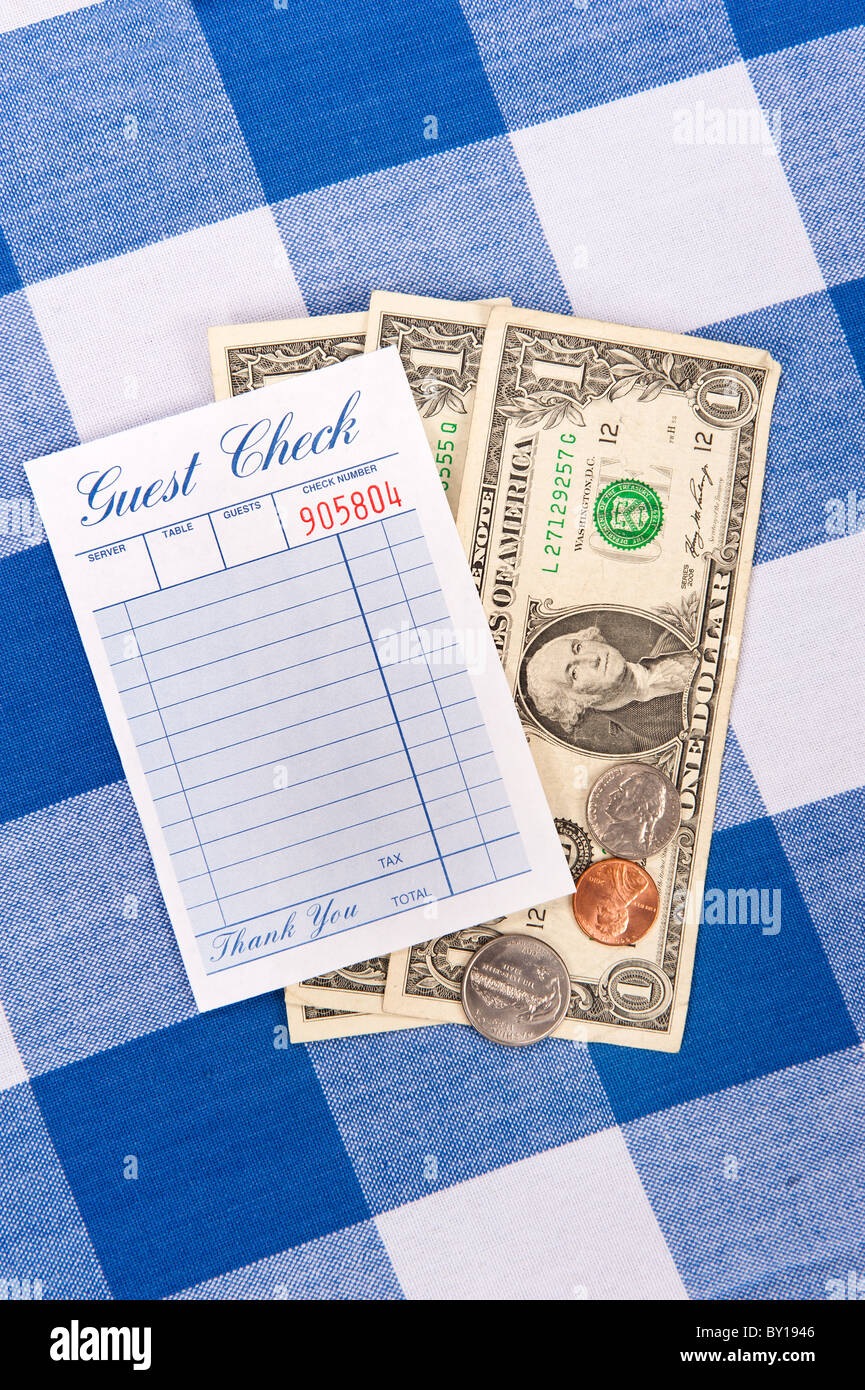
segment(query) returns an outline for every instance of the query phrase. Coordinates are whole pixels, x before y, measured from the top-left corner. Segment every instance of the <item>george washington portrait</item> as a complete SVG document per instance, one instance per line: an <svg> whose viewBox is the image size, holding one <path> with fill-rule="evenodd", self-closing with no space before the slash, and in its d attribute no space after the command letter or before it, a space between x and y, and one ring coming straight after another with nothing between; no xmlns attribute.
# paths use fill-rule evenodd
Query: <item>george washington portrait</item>
<svg viewBox="0 0 865 1390"><path fill-rule="evenodd" d="M687 694L699 663L698 655L675 630L649 615L623 609L599 608L575 611L548 624L528 642L521 665L519 687L523 703L539 725L556 738L585 752L614 755L648 752L676 737L687 724Z"/></svg>

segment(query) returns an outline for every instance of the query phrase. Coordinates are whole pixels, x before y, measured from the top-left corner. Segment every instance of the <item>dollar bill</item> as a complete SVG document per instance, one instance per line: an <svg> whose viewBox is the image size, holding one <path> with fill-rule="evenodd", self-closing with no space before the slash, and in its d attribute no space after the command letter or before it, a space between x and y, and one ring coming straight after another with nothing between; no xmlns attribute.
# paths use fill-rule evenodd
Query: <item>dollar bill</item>
<svg viewBox="0 0 865 1390"><path fill-rule="evenodd" d="M771 409L780 369L768 355L745 347L500 307L488 324L458 518L461 537L575 879L605 851L590 835L586 812L587 794L602 771L629 759L652 763L671 777L682 799L682 824L671 844L645 862L661 896L657 922L635 946L601 944L578 929L569 897L539 906L531 923L521 914L485 928L489 931L536 930L565 958L571 980L571 1001L558 1035L667 1051L679 1049L685 1019L715 803L757 524ZM466 960L482 941L483 933L440 938L390 957L384 1010L440 1021L464 1021L459 992ZM627 899L608 903L611 922L627 921ZM648 823L655 810L649 805L630 808Z"/></svg>
<svg viewBox="0 0 865 1390"><path fill-rule="evenodd" d="M453 513L456 517L475 399L479 367L488 317L493 307L509 300L466 302L442 300L404 294L376 291L371 296L366 337L366 351L395 345L405 370Z"/></svg>
<svg viewBox="0 0 865 1390"><path fill-rule="evenodd" d="M375 293L370 312L211 327L208 335L215 399L223 399L265 386L279 377L329 366L366 349L396 345L415 393L432 447L442 439L440 474L454 511L466 446L486 320L493 305L510 301L467 303ZM319 1029L304 1036L338 1036L341 1020L349 1033L348 1018L353 1012L370 1019L382 1013L387 964L385 957L358 963L293 987L293 1003L313 1011L303 1017L303 1029ZM301 1029L300 1015L295 1015L295 1031Z"/></svg>
<svg viewBox="0 0 865 1390"><path fill-rule="evenodd" d="M342 1037L394 1031L425 1026L423 1020L416 1018L401 1018L338 1011L324 1008L320 1009L297 1001L286 992L286 1008L289 1036L292 1043L308 1042Z"/></svg>
<svg viewBox="0 0 865 1390"><path fill-rule="evenodd" d="M376 290L371 296L365 343L366 351L391 346L398 348L452 511L456 514L487 320L493 307L510 303L508 299L472 302L450 301ZM388 962L384 956L305 982L296 988L296 997L309 1005L370 1014L382 1014Z"/></svg>
<svg viewBox="0 0 865 1390"><path fill-rule="evenodd" d="M289 987L296 1001L320 1008L336 1009L342 1012L354 1012L366 1014L382 1014L388 963L388 957L382 956L357 963L304 981Z"/></svg>
<svg viewBox="0 0 865 1390"><path fill-rule="evenodd" d="M367 315L362 312L281 321L210 327L208 336L215 400L222 400L262 387L282 377L335 364L364 350Z"/></svg>

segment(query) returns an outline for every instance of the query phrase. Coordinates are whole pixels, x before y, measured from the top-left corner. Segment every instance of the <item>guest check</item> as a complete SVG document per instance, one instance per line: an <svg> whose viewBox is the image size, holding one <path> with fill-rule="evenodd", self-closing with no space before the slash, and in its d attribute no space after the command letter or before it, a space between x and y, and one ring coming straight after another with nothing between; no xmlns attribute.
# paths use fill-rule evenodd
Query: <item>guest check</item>
<svg viewBox="0 0 865 1390"><path fill-rule="evenodd" d="M197 1004L209 1009L564 895L573 884L396 349L389 348L34 462L26 468L137 806Z"/></svg>

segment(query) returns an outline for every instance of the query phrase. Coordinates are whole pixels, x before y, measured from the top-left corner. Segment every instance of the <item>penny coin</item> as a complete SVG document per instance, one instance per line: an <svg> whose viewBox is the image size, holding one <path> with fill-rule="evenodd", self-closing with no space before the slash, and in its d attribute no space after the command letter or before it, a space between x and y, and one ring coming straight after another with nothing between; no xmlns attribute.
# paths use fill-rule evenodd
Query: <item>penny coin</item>
<svg viewBox="0 0 865 1390"><path fill-rule="evenodd" d="M603 773L594 784L588 798L587 813L589 828L597 840L612 854L627 859L645 859L659 852L673 839L680 825L681 803L678 791L668 776L653 765L633 762L620 764Z"/></svg>
<svg viewBox="0 0 865 1390"><path fill-rule="evenodd" d="M521 1046L539 1041L553 1032L564 1017L570 1002L570 983L567 967L556 951L537 937L516 933L498 936L475 952L464 973L462 987L462 1003L469 1022L487 1039L510 1046Z"/></svg>
<svg viewBox="0 0 865 1390"><path fill-rule="evenodd" d="M621 858L600 860L591 866L580 876L573 898L573 912L578 925L588 937L604 944L618 946L634 944L646 935L656 920L659 908L659 894L653 879L641 865Z"/></svg>

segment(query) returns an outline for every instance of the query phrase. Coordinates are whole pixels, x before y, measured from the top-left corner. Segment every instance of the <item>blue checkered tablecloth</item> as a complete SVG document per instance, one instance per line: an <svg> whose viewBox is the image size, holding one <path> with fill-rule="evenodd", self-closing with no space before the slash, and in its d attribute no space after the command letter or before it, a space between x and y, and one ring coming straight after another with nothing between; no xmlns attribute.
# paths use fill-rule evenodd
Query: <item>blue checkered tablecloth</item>
<svg viewBox="0 0 865 1390"><path fill-rule="evenodd" d="M833 1298L865 1286L865 1089L863 959L865 440L865 4L844 0L292 0L0 0L0 558L3 732L0 750L0 1294L56 1297ZM512 1052L456 1025L279 1049L280 996L197 1015L140 827L48 547L32 511L22 461L210 400L207 325L364 308L374 286L462 299L508 294L519 304L757 344L783 363L750 602L707 888L760 890L771 914L702 927L684 1048L674 1056L556 1041Z"/></svg>

